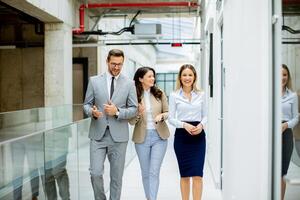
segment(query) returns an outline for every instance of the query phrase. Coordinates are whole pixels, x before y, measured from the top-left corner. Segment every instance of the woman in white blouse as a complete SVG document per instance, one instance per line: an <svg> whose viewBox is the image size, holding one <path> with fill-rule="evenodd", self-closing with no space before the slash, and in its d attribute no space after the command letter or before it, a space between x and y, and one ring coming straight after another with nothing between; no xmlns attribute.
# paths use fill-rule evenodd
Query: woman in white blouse
<svg viewBox="0 0 300 200"><path fill-rule="evenodd" d="M284 177L287 174L292 153L293 149L293 134L292 129L297 125L298 121L298 101L296 93L291 91L291 78L290 73L288 68L284 63L282 66L282 97L281 101L282 109L282 182L282 188L282 199L284 199L286 184Z"/></svg>
<svg viewBox="0 0 300 200"><path fill-rule="evenodd" d="M197 80L197 74L195 69L191 64L186 64L181 67L177 78L176 91L170 95L169 104L169 120L170 124L176 127L174 143L174 148L178 163L181 178L180 181L182 200L189 200L190 188L190 179L192 179L192 192L193 200L201 200L203 183L202 181L205 156L206 141L204 129L207 121L206 111L205 94L197 88L196 84Z"/></svg>

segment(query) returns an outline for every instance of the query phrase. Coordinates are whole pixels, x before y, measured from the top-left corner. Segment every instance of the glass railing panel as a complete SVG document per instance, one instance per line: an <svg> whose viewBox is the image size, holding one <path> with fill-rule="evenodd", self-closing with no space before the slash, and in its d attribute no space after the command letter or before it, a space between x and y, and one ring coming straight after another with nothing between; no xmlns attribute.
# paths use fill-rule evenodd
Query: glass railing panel
<svg viewBox="0 0 300 200"><path fill-rule="evenodd" d="M16 126L32 122L36 122L37 120L39 108L32 108L34 109L21 110L17 111L5 112L0 113L0 129Z"/></svg>
<svg viewBox="0 0 300 200"><path fill-rule="evenodd" d="M3 141L15 138L29 134L33 132L41 131L53 128L71 123L73 120L73 105L62 105L58 106L37 108L25 110L0 113L0 142Z"/></svg>
<svg viewBox="0 0 300 200"><path fill-rule="evenodd" d="M80 199L94 199L93 191L91 183L89 168L90 164L90 140L88 137L91 119L87 118L88 119L81 120L77 122L77 127L78 147L78 164L79 168L78 173L80 182L79 183L79 195Z"/></svg>
<svg viewBox="0 0 300 200"><path fill-rule="evenodd" d="M38 199L54 199L56 195L58 199L68 198L73 199L93 199L93 191L90 178L89 166L90 164L90 140L88 137L91 119L83 116L82 105L63 106L49 107L29 110L12 112L1 115L3 120L8 122L2 123L2 137L3 141L0 140L0 199L13 199L14 193L22 193L23 199L30 199L32 195L36 190L40 193ZM135 156L134 144L131 142L133 126L130 126L130 140L127 147L126 162L126 167ZM108 191L109 185L109 163L106 158L104 179L105 183L105 190ZM18 123L9 123L8 119L13 120L17 114L25 114L30 119L21 121L21 118ZM5 140L5 134L10 136Z"/></svg>
<svg viewBox="0 0 300 200"><path fill-rule="evenodd" d="M42 113L41 112L40 120L41 122L45 122L46 129L53 128L60 126L62 126L72 122L73 121L72 117L73 111L73 106L71 105L59 105L61 106L48 107L42 108L40 109Z"/></svg>
<svg viewBox="0 0 300 200"><path fill-rule="evenodd" d="M44 180L45 187L45 192L48 199L78 199L78 185L79 181L78 176L78 165L77 140L77 129L76 124L69 125L53 129L45 132L45 182Z"/></svg>
<svg viewBox="0 0 300 200"><path fill-rule="evenodd" d="M31 109L27 110L17 111L12 112L2 113L0 115L0 142L10 139L26 135L37 131L39 128L36 123L38 120L39 113L39 109ZM43 128L39 129L42 130Z"/></svg>
<svg viewBox="0 0 300 200"><path fill-rule="evenodd" d="M44 163L44 135L42 131L41 133L37 133L30 136L23 137L13 141L0 143L0 199L30 199L34 196L38 196L40 199L44 199L43 187L41 181L43 177Z"/></svg>
<svg viewBox="0 0 300 200"><path fill-rule="evenodd" d="M87 118L87 117L84 113L83 109L83 105L81 104L73 104L73 120L74 122L77 121L81 120L85 118Z"/></svg>

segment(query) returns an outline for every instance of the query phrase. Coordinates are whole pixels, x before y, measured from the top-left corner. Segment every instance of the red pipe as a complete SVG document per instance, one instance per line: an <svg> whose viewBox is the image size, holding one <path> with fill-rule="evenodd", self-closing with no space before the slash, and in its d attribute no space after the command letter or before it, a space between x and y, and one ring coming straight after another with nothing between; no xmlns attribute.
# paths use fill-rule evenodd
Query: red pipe
<svg viewBox="0 0 300 200"><path fill-rule="evenodd" d="M112 8L129 7L197 7L198 4L195 2L147 2L145 3L100 3L88 4L87 8Z"/></svg>
<svg viewBox="0 0 300 200"><path fill-rule="evenodd" d="M121 8L140 7L145 7L149 8L158 7L196 7L199 5L195 2L155 2L151 3L149 2L147 3L102 3L86 4L82 4L79 9L79 15L80 27L75 29L73 29L73 34L81 34L83 31L84 33L84 9L87 8Z"/></svg>
<svg viewBox="0 0 300 200"><path fill-rule="evenodd" d="M79 9L79 15L80 27L75 29L73 29L73 34L82 34L80 33L84 32L84 10L86 7L86 5L84 4L82 4Z"/></svg>
<svg viewBox="0 0 300 200"><path fill-rule="evenodd" d="M283 5L299 5L300 4L300 0L282 0Z"/></svg>

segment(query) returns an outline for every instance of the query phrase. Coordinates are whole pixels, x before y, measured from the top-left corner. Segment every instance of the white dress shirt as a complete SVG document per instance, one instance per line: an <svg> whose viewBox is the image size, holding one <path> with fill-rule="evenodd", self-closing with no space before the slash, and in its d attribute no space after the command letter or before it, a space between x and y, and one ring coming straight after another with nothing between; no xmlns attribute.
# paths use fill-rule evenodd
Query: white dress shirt
<svg viewBox="0 0 300 200"><path fill-rule="evenodd" d="M193 121L200 121L203 126L204 127L205 127L207 122L206 101L204 92L191 91L191 101L189 101L189 99L185 97L181 87L181 89L170 94L169 101L169 123L177 128L183 128L183 124L184 122Z"/></svg>
<svg viewBox="0 0 300 200"><path fill-rule="evenodd" d="M112 77L113 77L110 72L106 72L107 86L108 95L110 98L110 92ZM120 75L120 74L117 76L115 76L114 85L114 89L116 89L116 83Z"/></svg>
<svg viewBox="0 0 300 200"><path fill-rule="evenodd" d="M288 128L294 128L297 124L299 120L298 110L298 99L297 94L286 88L286 90L281 99L282 107L282 121L287 121L288 125Z"/></svg>
<svg viewBox="0 0 300 200"><path fill-rule="evenodd" d="M150 97L151 95L150 90L146 90L148 91L144 91L144 95L145 109L146 114L147 118L147 129L155 129L154 120L152 116L151 101Z"/></svg>

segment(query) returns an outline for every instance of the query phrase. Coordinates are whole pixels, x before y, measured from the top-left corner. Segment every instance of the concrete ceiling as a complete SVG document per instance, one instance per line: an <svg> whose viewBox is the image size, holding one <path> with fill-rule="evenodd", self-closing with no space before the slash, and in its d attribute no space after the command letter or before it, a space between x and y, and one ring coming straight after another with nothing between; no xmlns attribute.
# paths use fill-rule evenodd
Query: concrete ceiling
<svg viewBox="0 0 300 200"><path fill-rule="evenodd" d="M44 36L44 23L37 19L4 3L0 1L0 46L12 46L25 48L26 47L39 47L43 46Z"/></svg>
<svg viewBox="0 0 300 200"><path fill-rule="evenodd" d="M41 23L41 21L29 15L14 8L0 1L0 24L3 25L9 25L28 24L32 24Z"/></svg>

